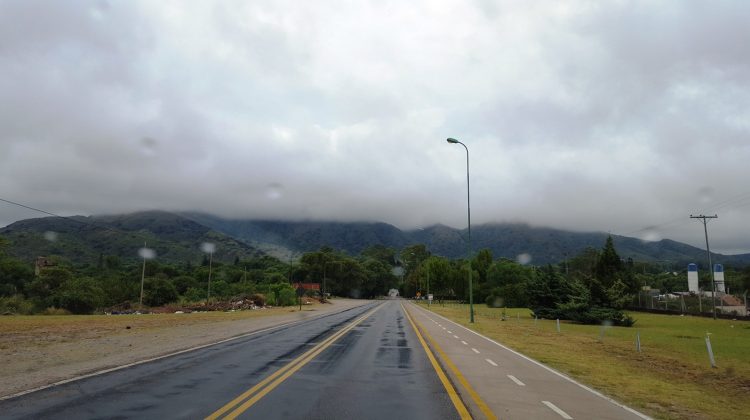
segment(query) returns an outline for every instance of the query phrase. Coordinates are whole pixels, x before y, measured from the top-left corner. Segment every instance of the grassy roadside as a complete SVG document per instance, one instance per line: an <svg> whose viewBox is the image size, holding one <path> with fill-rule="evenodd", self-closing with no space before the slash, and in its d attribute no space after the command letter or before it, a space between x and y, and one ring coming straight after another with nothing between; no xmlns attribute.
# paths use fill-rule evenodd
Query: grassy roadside
<svg viewBox="0 0 750 420"><path fill-rule="evenodd" d="M27 346L41 346L69 342L121 333L127 329L148 330L214 323L264 317L298 311L298 307L277 307L265 309L229 312L202 312L180 314L108 315L28 315L0 317L0 350L11 349L21 349ZM318 304L303 306L303 311L315 310Z"/></svg>
<svg viewBox="0 0 750 420"><path fill-rule="evenodd" d="M745 418L750 412L750 322L639 313L630 313L638 321L633 328L577 325L561 321L561 333L557 332L555 320L534 320L529 309L506 309L506 321L501 321L503 309L493 309L475 304L475 325L468 324L468 305L445 305L433 304L432 310L567 374L633 407L658 418L673 419L730 419ZM711 368L708 360L705 337L708 331L718 367ZM641 353L635 351L636 333L640 333Z"/></svg>

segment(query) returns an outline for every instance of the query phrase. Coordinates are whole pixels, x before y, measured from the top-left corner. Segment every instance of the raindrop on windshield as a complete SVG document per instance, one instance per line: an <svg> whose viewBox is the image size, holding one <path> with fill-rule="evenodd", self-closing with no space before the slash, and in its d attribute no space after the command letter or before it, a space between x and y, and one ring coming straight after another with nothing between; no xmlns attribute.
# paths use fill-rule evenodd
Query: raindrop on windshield
<svg viewBox="0 0 750 420"><path fill-rule="evenodd" d="M51 242L55 242L57 239L58 238L58 234L56 232L52 231L45 231L43 235L46 240Z"/></svg>
<svg viewBox="0 0 750 420"><path fill-rule="evenodd" d="M201 250L206 253L214 253L216 248L215 244L207 242L205 242L201 244Z"/></svg>
<svg viewBox="0 0 750 420"><path fill-rule="evenodd" d="M143 154L147 156L156 156L157 140L150 137L143 137L140 139L140 143L141 149Z"/></svg>
<svg viewBox="0 0 750 420"><path fill-rule="evenodd" d="M522 253L517 256L516 259L518 263L524 265L528 264L532 261L532 257L530 254L526 253Z"/></svg>
<svg viewBox="0 0 750 420"><path fill-rule="evenodd" d="M659 233L659 232L652 228L648 228L642 233L641 238L642 240L648 242L654 242L658 241L662 239L660 234Z"/></svg>
<svg viewBox="0 0 750 420"><path fill-rule="evenodd" d="M711 186L705 186L700 188L697 192L698 196L699 199L702 204L707 204L713 202L714 190Z"/></svg>
<svg viewBox="0 0 750 420"><path fill-rule="evenodd" d="M267 185L266 190L266 197L270 200L276 200L280 199L283 195L283 186L278 183L272 183Z"/></svg>
<svg viewBox="0 0 750 420"><path fill-rule="evenodd" d="M156 257L156 253L155 250L148 248L140 248L138 252L138 253L141 258L148 259L152 259Z"/></svg>

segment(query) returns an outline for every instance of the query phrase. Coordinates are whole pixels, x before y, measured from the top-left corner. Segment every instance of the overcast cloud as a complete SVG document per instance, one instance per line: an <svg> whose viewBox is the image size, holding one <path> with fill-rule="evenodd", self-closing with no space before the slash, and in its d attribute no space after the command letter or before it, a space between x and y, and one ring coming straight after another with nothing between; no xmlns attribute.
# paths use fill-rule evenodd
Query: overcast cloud
<svg viewBox="0 0 750 420"><path fill-rule="evenodd" d="M438 223L465 227L465 153L462 147L445 143L445 137L457 137L470 147L473 223L510 221L585 231L598 230L650 239L671 238L704 247L702 226L687 216L703 212L720 215L710 226L712 248L720 252L750 252L750 188L747 170L750 153L750 2L742 1L412 1L331 2L281 1L21 1L0 1L0 197L65 215L115 213L145 209L200 210L228 217L384 221L408 229ZM0 225L41 215L0 202Z"/></svg>

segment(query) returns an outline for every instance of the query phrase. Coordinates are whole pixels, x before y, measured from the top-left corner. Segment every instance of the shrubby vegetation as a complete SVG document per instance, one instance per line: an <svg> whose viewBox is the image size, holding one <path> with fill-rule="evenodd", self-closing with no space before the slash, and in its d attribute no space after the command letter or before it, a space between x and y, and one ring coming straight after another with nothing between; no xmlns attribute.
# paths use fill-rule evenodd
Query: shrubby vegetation
<svg viewBox="0 0 750 420"><path fill-rule="evenodd" d="M648 285L666 292L686 290L685 272L677 274L666 273L662 266L622 261L609 237L601 250L588 249L561 264L535 267L502 258L496 260L489 249L479 250L471 261L434 256L423 244L410 245L400 250L377 245L365 249L355 257L328 247L306 253L291 263L268 256L235 257L231 262L213 260L211 268L211 300L221 300L251 296L253 301L283 306L296 304L296 293L290 282L322 283L325 277L325 289L330 295L358 298L371 298L387 294L389 289L398 289L403 297L432 294L436 300L468 300L468 269L472 270L474 302L496 307L530 307L538 317L567 319L583 323L610 321L616 325L632 325L634 321L623 313L641 286ZM8 243L0 238L0 313L26 314L33 313L57 313L58 309L77 314L97 312L108 308L133 306L139 302L142 262L121 260L115 255L101 255L96 264L74 264L60 257L50 256L54 264L35 275L32 264L6 255ZM208 294L209 259L203 258L199 261L186 260L182 263L167 263L149 259L145 269L144 304L149 306L205 302ZM741 272L726 271L730 289L743 290L750 288L750 267Z"/></svg>

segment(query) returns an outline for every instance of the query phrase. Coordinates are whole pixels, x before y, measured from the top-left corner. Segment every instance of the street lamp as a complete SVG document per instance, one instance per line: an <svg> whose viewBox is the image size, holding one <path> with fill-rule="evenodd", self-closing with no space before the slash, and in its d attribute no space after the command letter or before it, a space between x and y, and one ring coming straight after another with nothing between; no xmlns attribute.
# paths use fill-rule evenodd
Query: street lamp
<svg viewBox="0 0 750 420"><path fill-rule="evenodd" d="M467 175L467 213L468 229L467 252L467 258L469 266L468 268L469 272L469 292L470 314L470 323L474 323L473 299L472 282L471 253L471 229L470 206L470 194L469 161L469 154L468 147L463 143L453 138L448 138L446 142L453 144L460 144L466 149Z"/></svg>

